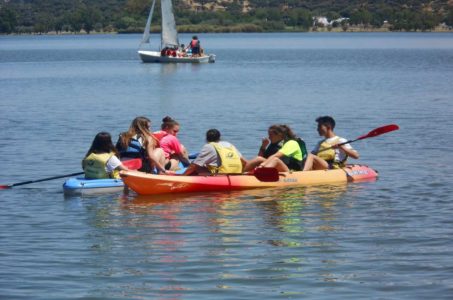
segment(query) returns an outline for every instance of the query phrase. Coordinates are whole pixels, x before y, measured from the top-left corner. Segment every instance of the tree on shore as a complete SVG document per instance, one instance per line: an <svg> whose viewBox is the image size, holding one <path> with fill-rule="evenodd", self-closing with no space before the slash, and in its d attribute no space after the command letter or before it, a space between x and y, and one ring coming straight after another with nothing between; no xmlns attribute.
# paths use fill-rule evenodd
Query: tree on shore
<svg viewBox="0 0 453 300"><path fill-rule="evenodd" d="M247 11L243 11L244 0L230 0L218 1L216 5L223 5L223 10L199 10L199 5L214 4L214 0L173 0L178 25L189 31L194 30L220 32L302 30L310 30L313 22L312 16L325 16L329 21L338 20L327 28L341 27L344 31L353 25L368 28L381 28L386 22L390 30L400 31L431 30L441 22L445 22L449 26L453 26L453 6L446 1L414 0L409 4L405 1L338 1L316 0L248 0ZM70 31L78 33L83 29L88 33L94 31L138 32L143 30L151 0L39 0L0 0L0 33L19 33L48 32L54 30L58 33L62 31ZM160 19L159 14L155 14L153 20L158 23ZM347 23L339 20L341 18L349 18ZM161 2L157 2L157 12Z"/></svg>
<svg viewBox="0 0 453 300"><path fill-rule="evenodd" d="M288 25L292 26L295 28L298 26L304 29L304 30L308 30L312 25L313 21L313 17L310 11L307 10L302 8L297 8L289 11L288 16Z"/></svg>
<svg viewBox="0 0 453 300"><path fill-rule="evenodd" d="M11 9L7 8L9 7L0 6L0 33L5 33L9 34L15 32L15 28L17 24L17 15L15 11Z"/></svg>
<svg viewBox="0 0 453 300"><path fill-rule="evenodd" d="M82 9L80 13L81 21L83 25L82 26L82 27L86 32L88 35L94 28L96 23L101 19L101 15L100 11L92 7L87 7L83 9Z"/></svg>
<svg viewBox="0 0 453 300"><path fill-rule="evenodd" d="M449 11L446 16L444 20L444 21L448 26L453 27L453 6L451 7L450 7Z"/></svg>
<svg viewBox="0 0 453 300"><path fill-rule="evenodd" d="M48 33L48 32L53 30L55 25L55 20L53 16L47 13L41 13L36 17L36 21L33 27L33 31L37 33Z"/></svg>

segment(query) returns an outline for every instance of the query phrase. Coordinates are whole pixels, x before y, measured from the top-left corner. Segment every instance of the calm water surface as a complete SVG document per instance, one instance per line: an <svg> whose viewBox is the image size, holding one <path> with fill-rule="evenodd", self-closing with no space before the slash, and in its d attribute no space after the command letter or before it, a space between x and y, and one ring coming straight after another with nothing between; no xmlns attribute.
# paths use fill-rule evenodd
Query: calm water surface
<svg viewBox="0 0 453 300"><path fill-rule="evenodd" d="M64 197L59 180L0 191L0 298L5 299L414 299L451 299L453 295L453 178L451 153L453 137L453 34L315 34L208 34L199 36L207 51L217 53L217 63L205 65L164 65L142 64L135 53L140 35L114 36L0 36L0 129L1 184L17 182L80 171L80 162L97 131L107 130L116 138L136 115L149 115L156 130L163 116L171 115L182 123L180 138L192 153L202 146L206 129L216 127L249 158L255 155L268 126L274 123L289 123L311 148L318 139L314 119L320 115L330 114L337 118L337 133L352 139L384 124L398 123L400 131L354 144L361 154L360 163L368 164L380 171L380 180L371 183L240 192L142 197L135 195L110 194L88 197ZM182 41L189 42L190 35L182 35Z"/></svg>

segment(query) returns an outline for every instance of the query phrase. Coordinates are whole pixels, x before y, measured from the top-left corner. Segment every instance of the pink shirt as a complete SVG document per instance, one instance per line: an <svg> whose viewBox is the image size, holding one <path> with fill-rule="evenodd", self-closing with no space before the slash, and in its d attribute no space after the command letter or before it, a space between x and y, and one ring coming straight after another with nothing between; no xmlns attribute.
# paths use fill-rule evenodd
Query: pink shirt
<svg viewBox="0 0 453 300"><path fill-rule="evenodd" d="M182 146L178 139L174 136L170 134L166 134L160 141L160 146L164 152L166 158L169 158L172 154L176 154L177 155L182 153Z"/></svg>

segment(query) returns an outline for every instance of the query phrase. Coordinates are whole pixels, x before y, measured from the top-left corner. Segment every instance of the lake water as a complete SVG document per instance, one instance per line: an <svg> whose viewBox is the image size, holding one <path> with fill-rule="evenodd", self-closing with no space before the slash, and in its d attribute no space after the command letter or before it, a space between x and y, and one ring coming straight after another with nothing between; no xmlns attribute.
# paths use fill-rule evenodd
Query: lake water
<svg viewBox="0 0 453 300"><path fill-rule="evenodd" d="M80 171L80 162L97 131L108 130L115 138L138 115L147 115L157 130L163 116L170 115L181 123L180 139L192 153L203 145L205 130L215 127L249 159L255 155L268 126L274 123L288 123L312 148L318 140L315 118L321 115L333 115L337 121L336 133L352 139L382 125L397 123L400 131L355 143L355 148L362 154L359 161L380 171L379 181L358 184L222 193L141 197L135 195L109 194L90 197L63 197L61 179L0 191L0 299L416 299L451 299L453 295L453 176L452 167L453 115L453 35L432 33L300 33L294 34L203 34L199 36L206 50L217 55L216 64L194 65L141 64L136 53L140 35L49 36L0 36L0 183L5 184ZM182 34L181 41L188 43L191 36Z"/></svg>

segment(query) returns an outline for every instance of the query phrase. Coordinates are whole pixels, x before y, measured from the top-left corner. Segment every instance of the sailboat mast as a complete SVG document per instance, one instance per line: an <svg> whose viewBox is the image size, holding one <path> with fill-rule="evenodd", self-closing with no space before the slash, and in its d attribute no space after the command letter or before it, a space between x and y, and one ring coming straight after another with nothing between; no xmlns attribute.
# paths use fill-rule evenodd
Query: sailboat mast
<svg viewBox="0 0 453 300"><path fill-rule="evenodd" d="M161 48L170 47L178 47L179 45L178 35L176 27L175 16L174 18L173 8L171 0L161 0L162 19L161 42Z"/></svg>
<svg viewBox="0 0 453 300"><path fill-rule="evenodd" d="M140 44L140 48L143 44L149 44L150 42L150 30L152 18L153 13L155 5L156 0L153 0L152 7L151 5L150 11L144 31L142 40Z"/></svg>

